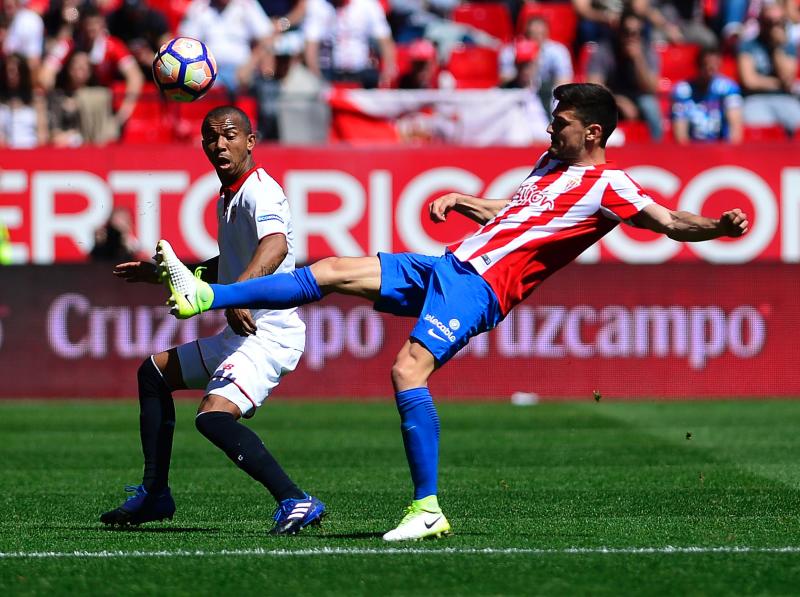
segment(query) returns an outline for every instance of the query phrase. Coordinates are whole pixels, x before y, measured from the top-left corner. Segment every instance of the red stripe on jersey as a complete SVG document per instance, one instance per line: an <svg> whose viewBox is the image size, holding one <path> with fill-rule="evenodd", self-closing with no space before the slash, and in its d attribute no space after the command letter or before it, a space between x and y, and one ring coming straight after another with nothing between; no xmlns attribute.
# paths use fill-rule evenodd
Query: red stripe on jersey
<svg viewBox="0 0 800 597"><path fill-rule="evenodd" d="M564 229L549 236L535 239L503 258L503 267L494 267L487 270L482 276L490 285L498 298L502 310L505 315L516 305L528 296L546 279L555 272L567 265L616 226L616 222L600 216L596 216L583 221L580 225Z"/></svg>

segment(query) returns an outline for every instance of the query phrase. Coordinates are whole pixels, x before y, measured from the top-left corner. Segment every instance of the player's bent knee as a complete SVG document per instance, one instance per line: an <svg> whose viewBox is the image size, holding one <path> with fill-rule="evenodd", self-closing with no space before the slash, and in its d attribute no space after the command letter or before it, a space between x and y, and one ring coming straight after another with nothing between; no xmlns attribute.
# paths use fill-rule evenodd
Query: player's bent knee
<svg viewBox="0 0 800 597"><path fill-rule="evenodd" d="M150 389L156 391L150 391L140 392L140 396L145 396L158 395L160 390L166 386L162 373L155 364L152 357L147 357L141 363L137 371L137 381L140 389Z"/></svg>
<svg viewBox="0 0 800 597"><path fill-rule="evenodd" d="M423 386L427 381L427 375L424 369L420 367L418 361L407 355L399 355L395 360L392 366L391 372L391 376L394 387L399 390Z"/></svg>
<svg viewBox="0 0 800 597"><path fill-rule="evenodd" d="M242 416L241 410L236 404L224 397L216 394L207 394L203 399L198 409L198 414L213 412L222 412L231 414L237 419Z"/></svg>

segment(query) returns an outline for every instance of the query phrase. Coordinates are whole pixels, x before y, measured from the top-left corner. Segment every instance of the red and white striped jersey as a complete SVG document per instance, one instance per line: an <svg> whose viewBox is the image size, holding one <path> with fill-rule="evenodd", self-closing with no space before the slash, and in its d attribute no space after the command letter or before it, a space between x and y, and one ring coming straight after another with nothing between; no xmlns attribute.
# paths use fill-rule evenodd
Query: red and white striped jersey
<svg viewBox="0 0 800 597"><path fill-rule="evenodd" d="M504 314L524 299L547 277L573 260L623 220L629 219L653 201L630 177L611 163L593 166L572 165L553 158L545 153L509 202L497 215L471 236L448 247L459 260L470 263L494 290Z"/></svg>

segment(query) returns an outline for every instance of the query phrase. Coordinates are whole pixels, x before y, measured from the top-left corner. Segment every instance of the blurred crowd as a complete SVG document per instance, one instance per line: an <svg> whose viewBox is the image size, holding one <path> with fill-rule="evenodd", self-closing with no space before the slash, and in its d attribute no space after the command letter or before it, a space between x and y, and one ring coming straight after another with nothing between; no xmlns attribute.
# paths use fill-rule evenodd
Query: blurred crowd
<svg viewBox="0 0 800 597"><path fill-rule="evenodd" d="M174 35L192 36L206 43L216 57L219 71L215 93L248 108L263 140L288 140L278 107L307 103L294 120L313 126L325 90L334 87L413 89L517 88L530 90L532 98L549 111L553 87L573 80L607 84L617 99L624 130L657 141L667 138L679 142L722 140L735 144L762 135L793 136L800 126L800 93L797 54L800 37L800 0L573 0L569 2L525 2L521 0L469 3L458 0L1 0L0 27L0 146L23 148L48 145L65 147L154 138L137 132L157 99L150 70L153 54Z"/></svg>

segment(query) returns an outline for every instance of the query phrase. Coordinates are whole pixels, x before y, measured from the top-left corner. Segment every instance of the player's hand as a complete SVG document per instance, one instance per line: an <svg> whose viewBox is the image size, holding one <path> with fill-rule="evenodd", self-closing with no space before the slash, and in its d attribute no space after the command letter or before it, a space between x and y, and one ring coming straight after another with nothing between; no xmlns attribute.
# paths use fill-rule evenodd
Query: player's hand
<svg viewBox="0 0 800 597"><path fill-rule="evenodd" d="M739 237L745 234L749 228L749 222L746 214L737 208L723 213L719 221L719 228L724 236L733 237Z"/></svg>
<svg viewBox="0 0 800 597"><path fill-rule="evenodd" d="M228 324L237 335L246 337L247 336L256 334L256 325L250 311L246 309L229 308L225 310L225 314Z"/></svg>
<svg viewBox="0 0 800 597"><path fill-rule="evenodd" d="M148 261L124 262L115 266L112 272L117 277L121 278L130 283L141 282L156 284L160 283L157 266L153 263Z"/></svg>
<svg viewBox="0 0 800 597"><path fill-rule="evenodd" d="M429 206L429 215L432 221L436 223L446 222L448 212L454 208L457 202L458 195L455 193L449 193L434 200Z"/></svg>

